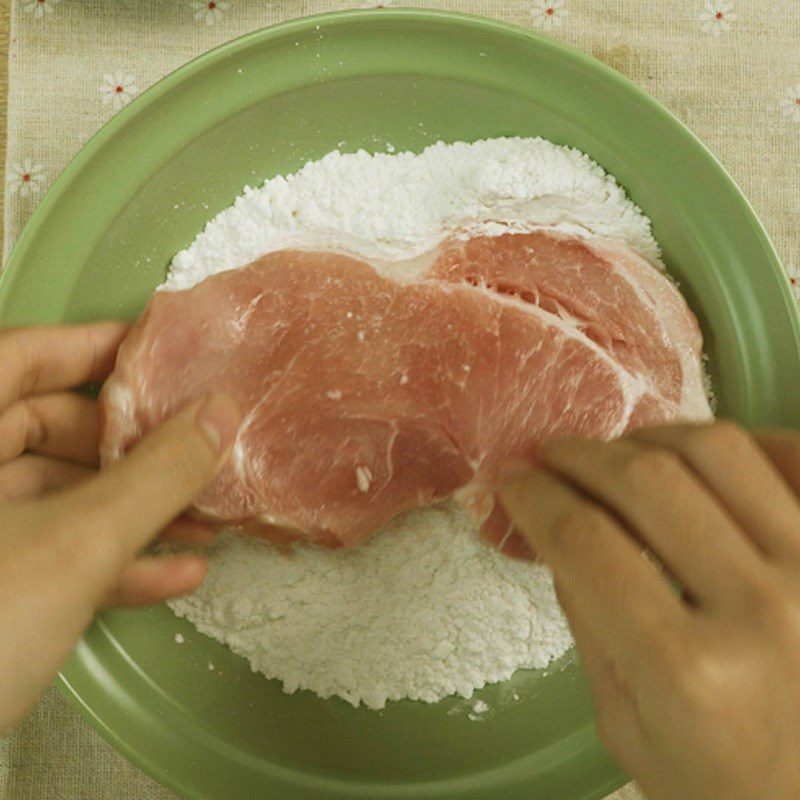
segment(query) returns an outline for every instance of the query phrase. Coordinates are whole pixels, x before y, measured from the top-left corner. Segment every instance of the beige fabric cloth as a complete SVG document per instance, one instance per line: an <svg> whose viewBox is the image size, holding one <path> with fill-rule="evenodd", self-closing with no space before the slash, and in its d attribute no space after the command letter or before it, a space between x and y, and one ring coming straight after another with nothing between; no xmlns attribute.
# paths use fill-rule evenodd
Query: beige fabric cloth
<svg viewBox="0 0 800 800"><path fill-rule="evenodd" d="M791 275L797 278L800 267L800 62L797 57L800 34L800 4L793 0L765 4L750 0L617 0L613 3L590 0L457 0L453 2L412 3L492 16L528 27L536 27L603 60L627 75L675 112L700 136L739 182L768 229ZM5 253L9 250L42 193L79 147L128 99L192 57L237 35L290 18L349 6L335 0L218 0L213 11L204 0L13 0L9 64L9 99ZM175 797L134 768L90 730L60 697L51 691L15 733L0 743L0 800L114 800L125 797L162 800ZM614 795L615 800L635 800L639 793L630 786Z"/></svg>

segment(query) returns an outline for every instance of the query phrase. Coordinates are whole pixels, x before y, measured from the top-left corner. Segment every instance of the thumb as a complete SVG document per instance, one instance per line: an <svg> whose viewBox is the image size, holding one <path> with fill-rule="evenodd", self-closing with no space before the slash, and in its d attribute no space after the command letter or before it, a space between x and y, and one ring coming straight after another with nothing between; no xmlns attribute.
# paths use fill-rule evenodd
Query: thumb
<svg viewBox="0 0 800 800"><path fill-rule="evenodd" d="M235 401L226 395L213 395L188 406L150 433L125 457L80 486L70 491L71 498L83 513L89 512L89 518L96 518L91 512L99 512L101 525L110 528L119 539L123 557L131 557L162 528L188 506L215 476L229 452L241 421L241 413Z"/></svg>

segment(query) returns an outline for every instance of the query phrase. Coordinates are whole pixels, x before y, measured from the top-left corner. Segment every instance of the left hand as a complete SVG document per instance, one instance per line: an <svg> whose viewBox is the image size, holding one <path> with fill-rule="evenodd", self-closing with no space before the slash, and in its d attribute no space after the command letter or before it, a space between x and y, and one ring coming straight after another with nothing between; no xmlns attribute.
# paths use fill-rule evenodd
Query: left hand
<svg viewBox="0 0 800 800"><path fill-rule="evenodd" d="M97 400L72 390L83 384L102 382L114 368L117 350L128 329L124 323L109 322L97 324L0 330L0 503L41 498L94 476L99 466L100 409ZM146 584L136 578L125 582L124 590L116 591L111 598L114 605L136 606L156 603L182 591L171 583L173 558L158 559L160 576L151 575ZM166 527L161 535L162 540L204 546L213 540L214 534L206 527L181 518Z"/></svg>
<svg viewBox="0 0 800 800"><path fill-rule="evenodd" d="M44 689L98 609L110 605L134 606L153 603L193 590L203 579L206 567L203 557L195 552L157 556L141 552L159 532L184 541L206 543L212 536L206 529L178 516L213 478L227 456L242 417L236 403L223 395L198 399L150 433L121 460L97 474L99 413L96 401L68 390L85 383L102 381L113 368L116 352L127 327L113 322L94 325L0 331L0 623L0 735L17 720Z"/></svg>

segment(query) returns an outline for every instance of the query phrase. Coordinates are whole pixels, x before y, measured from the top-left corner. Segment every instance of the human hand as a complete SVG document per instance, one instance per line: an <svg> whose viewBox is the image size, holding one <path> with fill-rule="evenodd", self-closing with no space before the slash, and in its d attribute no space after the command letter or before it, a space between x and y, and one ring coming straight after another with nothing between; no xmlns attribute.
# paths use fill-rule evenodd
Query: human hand
<svg viewBox="0 0 800 800"><path fill-rule="evenodd" d="M232 400L217 396L192 404L141 441L129 455L101 473L97 473L99 417L96 401L68 391L70 387L103 380L113 367L116 350L127 328L117 322L83 326L21 329L0 332L0 635L0 735L25 712L47 685L99 608L109 605L137 605L153 603L194 589L204 578L205 562L199 554L141 555L142 548L164 529L174 540L205 542L211 534L187 520L175 519L213 477L228 452L241 417Z"/></svg>
<svg viewBox="0 0 800 800"><path fill-rule="evenodd" d="M559 598L570 622L595 705L597 732L605 745L654 800L797 800L800 790L800 436L790 433L747 433L727 421L708 426L681 425L642 430L611 444L577 439L547 442L538 454L541 469L518 471L500 489L500 499L520 530L553 571ZM681 595L670 586L673 578L684 588Z"/></svg>

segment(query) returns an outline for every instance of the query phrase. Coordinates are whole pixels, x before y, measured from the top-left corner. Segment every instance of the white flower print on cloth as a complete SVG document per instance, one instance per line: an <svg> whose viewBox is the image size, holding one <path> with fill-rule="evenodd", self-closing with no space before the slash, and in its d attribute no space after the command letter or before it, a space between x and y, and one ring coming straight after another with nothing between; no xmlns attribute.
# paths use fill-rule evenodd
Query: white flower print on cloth
<svg viewBox="0 0 800 800"><path fill-rule="evenodd" d="M114 73L108 73L103 76L103 80L100 86L100 94L105 105L111 105L116 111L128 104L139 91L138 86L134 77L121 71Z"/></svg>
<svg viewBox="0 0 800 800"><path fill-rule="evenodd" d="M785 95L780 102L782 113L796 123L800 123L800 83L786 89Z"/></svg>
<svg viewBox="0 0 800 800"><path fill-rule="evenodd" d="M195 20L210 25L215 24L222 15L229 7L227 0L191 0L190 5L194 13Z"/></svg>
<svg viewBox="0 0 800 800"><path fill-rule="evenodd" d="M534 0L531 10L531 13L534 26L545 31L551 31L561 26L567 14L566 4L566 0Z"/></svg>
<svg viewBox="0 0 800 800"><path fill-rule="evenodd" d="M25 198L38 193L44 185L45 177L42 165L35 163L28 157L20 164L10 166L8 170L7 185L12 194Z"/></svg>
<svg viewBox="0 0 800 800"><path fill-rule="evenodd" d="M718 36L730 29L732 24L737 18L732 0L706 0L705 5L699 16L701 30L706 33L714 36Z"/></svg>
<svg viewBox="0 0 800 800"><path fill-rule="evenodd" d="M63 0L24 0L23 5L23 11L37 19L41 19L53 12L55 6Z"/></svg>

